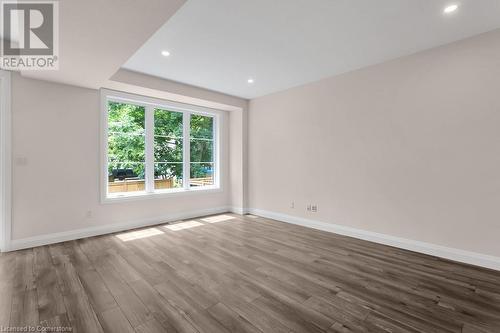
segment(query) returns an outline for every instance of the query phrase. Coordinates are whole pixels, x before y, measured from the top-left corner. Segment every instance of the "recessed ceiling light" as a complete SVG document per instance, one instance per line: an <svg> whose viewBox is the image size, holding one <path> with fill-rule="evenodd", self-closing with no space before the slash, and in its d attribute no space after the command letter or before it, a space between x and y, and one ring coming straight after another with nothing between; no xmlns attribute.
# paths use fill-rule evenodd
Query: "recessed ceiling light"
<svg viewBox="0 0 500 333"><path fill-rule="evenodd" d="M164 49L161 53L162 55L166 57L170 56L170 52L165 50Z"/></svg>
<svg viewBox="0 0 500 333"><path fill-rule="evenodd" d="M453 4L455 5L452 5L445 7L443 12L446 14L449 14L454 12L458 9L458 5L457 4Z"/></svg>
<svg viewBox="0 0 500 333"><path fill-rule="evenodd" d="M250 78L246 81L250 84L253 84L255 82L253 78Z"/></svg>

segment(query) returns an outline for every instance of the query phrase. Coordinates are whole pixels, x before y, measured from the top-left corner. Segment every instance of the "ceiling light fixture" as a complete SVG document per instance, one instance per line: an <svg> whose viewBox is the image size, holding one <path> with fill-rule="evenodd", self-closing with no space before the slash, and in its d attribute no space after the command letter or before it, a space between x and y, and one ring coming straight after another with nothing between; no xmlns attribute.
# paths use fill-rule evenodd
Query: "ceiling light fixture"
<svg viewBox="0 0 500 333"><path fill-rule="evenodd" d="M170 52L165 50L164 49L161 53L162 55L166 57L170 56Z"/></svg>
<svg viewBox="0 0 500 333"><path fill-rule="evenodd" d="M456 4L455 4L445 7L443 12L446 14L449 14L454 12L458 9L458 5Z"/></svg>
<svg viewBox="0 0 500 333"><path fill-rule="evenodd" d="M246 81L250 84L253 84L255 82L253 78L250 78Z"/></svg>

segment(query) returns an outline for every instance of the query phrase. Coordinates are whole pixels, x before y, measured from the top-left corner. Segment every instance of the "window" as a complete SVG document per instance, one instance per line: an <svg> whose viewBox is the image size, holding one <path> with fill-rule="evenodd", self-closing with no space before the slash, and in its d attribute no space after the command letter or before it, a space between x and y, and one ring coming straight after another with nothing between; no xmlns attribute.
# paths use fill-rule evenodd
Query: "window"
<svg viewBox="0 0 500 333"><path fill-rule="evenodd" d="M170 111L161 109L154 109L154 116L154 189L157 190L173 188L183 188L183 143L184 139L183 134L183 113Z"/></svg>
<svg viewBox="0 0 500 333"><path fill-rule="evenodd" d="M218 175L218 134L217 130L218 112L191 106L171 103L119 93L103 93L103 117L105 128L104 142L105 162L104 174L105 191L105 199L115 199L129 197L214 189L219 188Z"/></svg>
<svg viewBox="0 0 500 333"><path fill-rule="evenodd" d="M214 118L209 116L197 115L192 114L190 121L190 179L191 177L190 186L192 187L199 186L214 185L214 180L213 174L214 170L214 139L213 135L214 129Z"/></svg>
<svg viewBox="0 0 500 333"><path fill-rule="evenodd" d="M108 193L137 192L145 190L145 172L146 168L145 159L145 107L115 102L109 101L108 106Z"/></svg>

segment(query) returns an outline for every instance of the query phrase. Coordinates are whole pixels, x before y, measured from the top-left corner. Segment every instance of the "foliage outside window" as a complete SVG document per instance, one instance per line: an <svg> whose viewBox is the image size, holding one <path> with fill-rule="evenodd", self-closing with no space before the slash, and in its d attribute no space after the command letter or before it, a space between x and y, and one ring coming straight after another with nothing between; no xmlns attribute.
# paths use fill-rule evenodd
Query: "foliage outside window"
<svg viewBox="0 0 500 333"><path fill-rule="evenodd" d="M158 193L199 188L216 187L215 135L215 116L208 114L200 114L188 111L170 110L164 107L137 104L111 100L107 100L107 193L109 197L149 193Z"/></svg>
<svg viewBox="0 0 500 333"><path fill-rule="evenodd" d="M183 188L183 113L179 112L172 112L167 110L155 109L154 112L154 164L155 189L176 188ZM169 184L160 180L172 180Z"/></svg>
<svg viewBox="0 0 500 333"><path fill-rule="evenodd" d="M191 179L196 181L191 181L190 185L194 186L213 185L214 158L213 153L214 153L213 126L213 118L200 115L191 115L190 124L190 175Z"/></svg>
<svg viewBox="0 0 500 333"><path fill-rule="evenodd" d="M108 193L131 192L145 191L145 108L141 106L113 102L109 102L108 107L108 183Z"/></svg>

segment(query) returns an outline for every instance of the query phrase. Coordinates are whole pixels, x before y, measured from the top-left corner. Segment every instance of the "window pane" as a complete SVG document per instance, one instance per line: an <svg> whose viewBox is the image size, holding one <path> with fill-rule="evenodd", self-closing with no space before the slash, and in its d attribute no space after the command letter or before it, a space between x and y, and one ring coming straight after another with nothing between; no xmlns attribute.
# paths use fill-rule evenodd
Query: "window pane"
<svg viewBox="0 0 500 333"><path fill-rule="evenodd" d="M145 164L137 162L108 162L108 193L115 193L138 192L145 190Z"/></svg>
<svg viewBox="0 0 500 333"><path fill-rule="evenodd" d="M214 185L214 163L191 163L190 168L190 187L196 187Z"/></svg>
<svg viewBox="0 0 500 333"><path fill-rule="evenodd" d="M190 126L190 134L191 138L196 138L213 139L214 119L213 117L198 115L191 115Z"/></svg>
<svg viewBox="0 0 500 333"><path fill-rule="evenodd" d="M214 131L214 117L192 114L190 120L190 187L196 187L214 185Z"/></svg>
<svg viewBox="0 0 500 333"><path fill-rule="evenodd" d="M190 139L190 154L191 162L213 162L213 141L209 140L201 139Z"/></svg>
<svg viewBox="0 0 500 333"><path fill-rule="evenodd" d="M155 135L171 137L178 138L182 138L183 134L183 114L180 112L176 112L159 109L154 109L154 122L155 126L154 133Z"/></svg>
<svg viewBox="0 0 500 333"><path fill-rule="evenodd" d="M162 189L179 188L183 187L182 179L183 171L183 163L155 163L155 169L154 173L155 179L155 189L161 190Z"/></svg>
<svg viewBox="0 0 500 333"><path fill-rule="evenodd" d="M136 162L145 162L145 107L122 103L108 102L108 160L111 162L121 162L125 161Z"/></svg>
<svg viewBox="0 0 500 333"><path fill-rule="evenodd" d="M124 133L144 135L145 121L145 108L141 106L136 106L136 105L113 102L108 102L108 133Z"/></svg>
<svg viewBox="0 0 500 333"><path fill-rule="evenodd" d="M138 192L145 190L145 107L130 104L113 102L108 102L108 193L115 193Z"/></svg>
<svg viewBox="0 0 500 333"><path fill-rule="evenodd" d="M110 133L108 137L108 162L121 162L125 161L134 162L145 162L145 136L125 133L126 134L116 133Z"/></svg>
<svg viewBox="0 0 500 333"><path fill-rule="evenodd" d="M182 138L175 138L160 136L154 136L154 156L155 162L183 162L183 142Z"/></svg>
<svg viewBox="0 0 500 333"><path fill-rule="evenodd" d="M155 176L154 187L157 190L166 190L172 188L182 188L183 170L183 113L159 109L154 109L154 122L155 126L154 131L154 178Z"/></svg>

